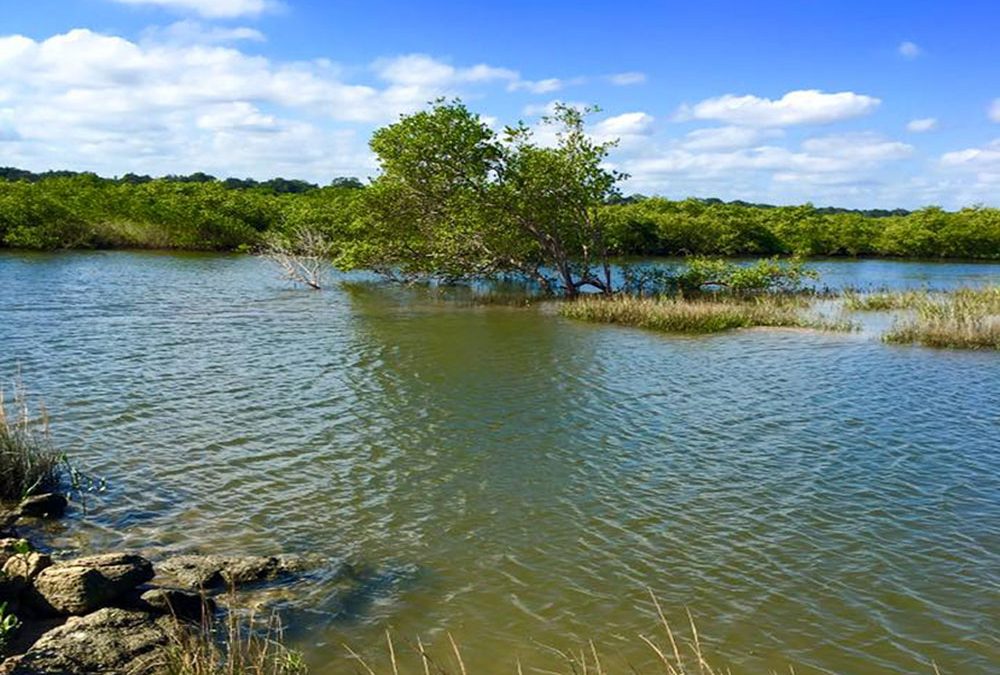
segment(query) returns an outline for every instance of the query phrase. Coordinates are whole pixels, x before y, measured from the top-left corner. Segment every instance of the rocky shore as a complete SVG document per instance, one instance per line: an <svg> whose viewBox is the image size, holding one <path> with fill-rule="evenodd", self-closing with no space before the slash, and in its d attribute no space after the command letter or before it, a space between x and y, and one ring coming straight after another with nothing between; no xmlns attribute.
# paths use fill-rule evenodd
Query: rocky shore
<svg viewBox="0 0 1000 675"><path fill-rule="evenodd" d="M14 512L0 514L0 617L16 616L18 625L5 632L0 624L0 675L42 675L100 673L107 675L131 675L161 671L171 648L176 648L184 631L194 631L210 622L219 609L214 598L218 594L286 579L302 571L301 559L284 556L181 555L153 561L126 551L59 559L38 550L32 541L18 536L18 525L63 516L68 500L57 493L27 498Z"/></svg>

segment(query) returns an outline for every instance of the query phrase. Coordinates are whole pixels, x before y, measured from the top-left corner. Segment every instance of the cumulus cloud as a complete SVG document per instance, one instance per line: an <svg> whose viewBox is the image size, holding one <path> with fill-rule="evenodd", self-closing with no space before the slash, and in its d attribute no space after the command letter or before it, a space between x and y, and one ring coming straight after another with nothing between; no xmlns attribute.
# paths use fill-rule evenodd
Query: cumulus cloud
<svg viewBox="0 0 1000 675"><path fill-rule="evenodd" d="M597 123L594 127L594 133L606 136L645 135L651 134L654 117L644 112L630 112L607 118Z"/></svg>
<svg viewBox="0 0 1000 675"><path fill-rule="evenodd" d="M608 79L613 85L620 86L627 86L641 84L646 82L647 77L644 73L632 71L614 74L609 76Z"/></svg>
<svg viewBox="0 0 1000 675"><path fill-rule="evenodd" d="M599 142L617 141L622 149L628 149L636 145L646 145L649 141L649 137L653 134L655 118L647 113L639 111L626 113L606 118L592 125L589 132L592 137Z"/></svg>
<svg viewBox="0 0 1000 675"><path fill-rule="evenodd" d="M991 120L995 122L1000 123L1000 98L996 98L992 103L989 112L989 116Z"/></svg>
<svg viewBox="0 0 1000 675"><path fill-rule="evenodd" d="M852 92L827 93L817 90L798 90L789 92L779 99L774 100L751 95L739 96L730 94L704 100L692 106L682 106L677 116L680 120L689 119L715 120L735 125L762 127L779 127L812 124L825 124L869 114L879 106L880 99Z"/></svg>
<svg viewBox="0 0 1000 675"><path fill-rule="evenodd" d="M945 153L940 157L939 163L946 176L952 176L950 197L960 205L964 205L977 202L995 202L997 193L1000 189L1000 137L980 147L969 148Z"/></svg>
<svg viewBox="0 0 1000 675"><path fill-rule="evenodd" d="M944 153L941 157L941 164L947 167L980 169L985 168L995 168L1000 170L1000 139L997 139L980 148L971 148Z"/></svg>
<svg viewBox="0 0 1000 675"><path fill-rule="evenodd" d="M906 128L909 131L915 133L919 133L931 131L937 128L938 124L938 120L935 118L917 118L907 123Z"/></svg>
<svg viewBox="0 0 1000 675"><path fill-rule="evenodd" d="M909 41L905 41L900 43L897 49L898 53L903 57L907 59L914 59L922 54L922 50L916 43Z"/></svg>
<svg viewBox="0 0 1000 675"><path fill-rule="evenodd" d="M783 135L782 129L767 129L732 126L696 129L688 133L681 144L685 149L702 151L735 149L753 146L768 140Z"/></svg>
<svg viewBox="0 0 1000 675"><path fill-rule="evenodd" d="M143 33L143 41L155 43L196 44L219 44L232 43L241 41L264 42L266 38L263 33L258 30L248 27L235 27L207 26L197 21L182 20L165 27L153 27L146 29Z"/></svg>
<svg viewBox="0 0 1000 675"><path fill-rule="evenodd" d="M668 146L639 152L619 160L618 166L633 176L630 189L661 192L666 185L672 190L689 190L688 194L743 198L757 201L769 199L789 202L830 198L833 203L878 204L877 194L884 194L885 188L879 184L888 164L911 157L913 150L911 146L870 133L839 134L807 138L796 148L764 143L765 138L733 137L728 143L753 142L745 147L726 147L723 141L731 129L721 128L717 139L704 135L687 136Z"/></svg>
<svg viewBox="0 0 1000 675"><path fill-rule="evenodd" d="M264 12L282 7L281 3L276 0L112 0L121 4L140 6L154 6L182 13L193 13L208 18L233 18L247 16L257 16Z"/></svg>
<svg viewBox="0 0 1000 675"><path fill-rule="evenodd" d="M517 72L488 65L455 66L420 54L381 60L371 66L372 81L353 82L345 78L345 69L326 61L282 62L241 51L232 41L259 39L256 31L234 28L222 31L193 22L181 22L165 29L149 31L137 42L80 28L41 41L18 35L0 37L0 130L6 162L32 168L87 168L113 174L131 171L158 173L207 170L227 175L271 175L279 171L319 180L335 171L364 175L373 165L366 143L371 126L419 108L437 96L470 95L520 79Z"/></svg>
<svg viewBox="0 0 1000 675"><path fill-rule="evenodd" d="M517 91L522 90L537 94L551 93L563 89L567 83L561 79L557 78L548 78L541 80L534 81L526 80L518 80L511 82L508 88L511 91Z"/></svg>

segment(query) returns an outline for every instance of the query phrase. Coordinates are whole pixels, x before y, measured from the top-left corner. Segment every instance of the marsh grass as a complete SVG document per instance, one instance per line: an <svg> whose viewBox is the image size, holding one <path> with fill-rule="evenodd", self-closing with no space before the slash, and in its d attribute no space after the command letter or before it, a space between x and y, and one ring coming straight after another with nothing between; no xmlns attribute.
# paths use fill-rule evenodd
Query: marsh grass
<svg viewBox="0 0 1000 675"><path fill-rule="evenodd" d="M18 501L28 495L54 488L59 481L60 467L63 460L62 455L53 448L49 434L47 414L42 406L38 417L32 416L24 388L18 381L14 388L14 399L9 405L4 396L4 391L0 387L0 501Z"/></svg>
<svg viewBox="0 0 1000 675"><path fill-rule="evenodd" d="M305 675L307 669L300 655L284 646L283 627L276 613L262 619L253 613L244 613L230 610L223 619L213 618L205 611L206 618L198 628L191 628L179 622L161 662L154 663L152 668L145 668L145 672L155 672L164 675Z"/></svg>
<svg viewBox="0 0 1000 675"><path fill-rule="evenodd" d="M648 649L654 667L644 671L633 665L629 665L629 672L638 675L648 672L669 675L731 675L731 670L710 663L694 620L688 612L689 631L683 635L668 622L657 599L651 594L658 621L657 634L637 635L636 639ZM451 635L447 635L447 646L435 653L419 639L399 645L394 642L390 632L386 631L386 653L387 667L376 668L345 644L345 650L356 665L356 672L368 675L470 675L459 646ZM546 670L516 661L512 670L518 675L528 672L552 675L608 675L621 671L605 667L607 662L594 642L590 641L576 650L562 650L551 647L545 648L564 662L561 670Z"/></svg>
<svg viewBox="0 0 1000 675"><path fill-rule="evenodd" d="M692 299L680 297L654 298L643 298L632 296L586 297L560 305L560 314L568 318L593 322L625 325L665 332L703 334L742 328L765 327L785 327L827 330L850 330L853 326L847 321L826 318L809 313L810 301L803 296L764 294L747 297L722 295L701 297Z"/></svg>
<svg viewBox="0 0 1000 675"><path fill-rule="evenodd" d="M913 312L911 316L899 318L883 338L886 342L912 344L943 348L1000 350L1000 286L973 289L964 288L945 294L925 293L910 301Z"/></svg>
<svg viewBox="0 0 1000 675"><path fill-rule="evenodd" d="M853 291L844 292L843 299L844 308L851 311L886 311L914 309L927 299L930 294L930 291L912 290L895 292L883 291L871 293L860 293Z"/></svg>

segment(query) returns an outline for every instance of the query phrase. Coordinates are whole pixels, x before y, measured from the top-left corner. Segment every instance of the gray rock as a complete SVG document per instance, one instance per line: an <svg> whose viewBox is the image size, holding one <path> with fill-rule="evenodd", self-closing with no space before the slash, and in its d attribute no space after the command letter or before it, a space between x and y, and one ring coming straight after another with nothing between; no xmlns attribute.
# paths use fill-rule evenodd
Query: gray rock
<svg viewBox="0 0 1000 675"><path fill-rule="evenodd" d="M141 584L151 580L154 574L152 566L146 559L135 555L114 553L86 557L53 565L43 570L35 579L32 588L26 593L27 599L34 610L42 614L85 614L114 602Z"/></svg>
<svg viewBox="0 0 1000 675"><path fill-rule="evenodd" d="M57 675L80 674L123 675L155 671L171 641L171 635L176 625L170 617L114 608L105 608L81 617L72 617L62 625L47 632L19 658L9 671L10 675Z"/></svg>
<svg viewBox="0 0 1000 675"><path fill-rule="evenodd" d="M16 554L30 550L30 545L26 540L17 538L0 538L0 570L9 558Z"/></svg>
<svg viewBox="0 0 1000 675"><path fill-rule="evenodd" d="M290 575L301 570L303 566L299 558L286 556L246 556L184 555L171 558L158 565L158 573L183 587L191 589L215 589L229 587L237 587L260 582L273 581Z"/></svg>
<svg viewBox="0 0 1000 675"><path fill-rule="evenodd" d="M52 558L47 554L32 551L28 553L20 553L12 555L4 564L2 570L4 576L9 580L18 584L28 585L34 581L41 572L52 565Z"/></svg>
<svg viewBox="0 0 1000 675"><path fill-rule="evenodd" d="M21 517L47 518L54 519L62 517L66 510L68 503L66 497L57 493L47 493L27 497L20 503L19 513Z"/></svg>
<svg viewBox="0 0 1000 675"><path fill-rule="evenodd" d="M153 588L141 594L140 600L146 607L158 613L171 615L182 620L196 622L202 622L210 618L216 611L216 603L210 598L204 597L199 593L180 589L162 588Z"/></svg>

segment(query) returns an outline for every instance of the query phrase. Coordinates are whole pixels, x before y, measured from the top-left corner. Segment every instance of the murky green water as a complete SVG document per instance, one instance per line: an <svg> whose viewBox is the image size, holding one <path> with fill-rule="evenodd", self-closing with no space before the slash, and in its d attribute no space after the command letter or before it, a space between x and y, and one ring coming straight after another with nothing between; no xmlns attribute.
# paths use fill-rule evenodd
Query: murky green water
<svg viewBox="0 0 1000 675"><path fill-rule="evenodd" d="M59 543L97 549L127 545L156 555L171 550L308 552L321 563L295 590L286 609L292 638L319 674L351 671L342 642L378 660L384 628L443 647L447 630L462 644L470 672L512 672L515 659L550 669L560 662L544 645L567 649L593 637L609 667L648 663L650 653L635 636L655 632L647 587L679 623L690 607L710 649L742 674L794 667L797 673L930 673L930 658L949 673L996 673L1000 654L1000 357L883 345L869 333L740 332L692 339L571 322L530 309L468 308L399 289L356 287L313 293L288 288L257 260L241 257L114 253L35 255L0 253L0 372L9 377L19 364L24 379L51 409L56 438L85 466L110 480L111 490L68 524ZM999 265L822 262L829 284L939 286L1000 280ZM365 568L364 583L344 595L333 578L344 560Z"/></svg>

